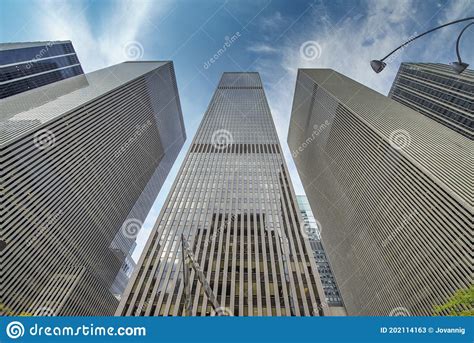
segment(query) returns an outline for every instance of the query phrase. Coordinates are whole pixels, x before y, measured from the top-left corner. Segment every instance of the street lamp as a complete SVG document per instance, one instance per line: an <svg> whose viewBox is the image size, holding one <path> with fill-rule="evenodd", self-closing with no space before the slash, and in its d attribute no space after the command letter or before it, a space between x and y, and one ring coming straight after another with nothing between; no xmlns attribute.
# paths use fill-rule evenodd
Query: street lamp
<svg viewBox="0 0 474 343"><path fill-rule="evenodd" d="M465 21L474 20L474 17L467 17L467 18L456 20L439 26L429 30L415 37L410 39L392 51L386 56L379 60L373 60L369 62L373 70L377 73L379 73L385 68L386 64L384 60L400 49L404 47L413 41L425 35L434 31L450 25ZM456 46L456 50L458 61L450 63L454 71L459 74L463 72L469 65L469 64L462 62L459 52L459 44L461 36L468 27L474 24L474 22L471 22L461 31L457 39Z"/></svg>
<svg viewBox="0 0 474 343"><path fill-rule="evenodd" d="M459 74L463 72L469 65L469 64L462 62L459 51L459 45L460 39L462 35L467 28L472 25L474 25L474 22L470 22L467 26L466 25L460 33L457 39L456 44L456 52L458 60L459 61L452 62L451 65L455 72Z"/></svg>

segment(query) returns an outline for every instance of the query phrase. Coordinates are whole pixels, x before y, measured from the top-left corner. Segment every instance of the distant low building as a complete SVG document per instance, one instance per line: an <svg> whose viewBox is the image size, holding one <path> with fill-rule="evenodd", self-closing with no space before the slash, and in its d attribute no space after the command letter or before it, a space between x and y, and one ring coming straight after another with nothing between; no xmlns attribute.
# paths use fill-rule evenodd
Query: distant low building
<svg viewBox="0 0 474 343"><path fill-rule="evenodd" d="M297 203L301 213L304 223L304 228L311 246L323 288L325 297L323 304L331 308L330 312L334 315L346 315L346 312L344 308L343 300L341 296L331 269L330 262L325 251L321 237L321 230L309 204L307 197L303 195L297 195Z"/></svg>

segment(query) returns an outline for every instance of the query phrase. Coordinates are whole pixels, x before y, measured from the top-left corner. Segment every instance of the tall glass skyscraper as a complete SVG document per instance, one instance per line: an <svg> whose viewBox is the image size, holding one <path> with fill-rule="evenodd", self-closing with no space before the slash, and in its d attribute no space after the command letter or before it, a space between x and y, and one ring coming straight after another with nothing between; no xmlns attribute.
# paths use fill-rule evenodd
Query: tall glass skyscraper
<svg viewBox="0 0 474 343"><path fill-rule="evenodd" d="M455 73L449 65L430 63L402 63L400 67L389 94L392 99L397 101L434 120L471 139L474 139L474 123L473 119L474 115L474 70L467 69L461 74Z"/></svg>
<svg viewBox="0 0 474 343"><path fill-rule="evenodd" d="M335 71L328 69L299 69L288 138L289 145L309 202L323 228L321 234L348 315L433 315L435 306L444 303L458 290L468 288L472 282L472 235L474 166L472 162L473 141L443 125Z"/></svg>
<svg viewBox="0 0 474 343"><path fill-rule="evenodd" d="M4 98L71 77L83 74L83 71L71 41L49 41L51 42L5 43L0 44L0 99Z"/></svg>
<svg viewBox="0 0 474 343"><path fill-rule="evenodd" d="M302 230L302 220L260 77L258 73L224 73L143 252L131 281L127 287L116 314L121 315L162 316L185 314L184 303L181 235L185 237L212 289L222 310L227 314L242 316L300 316L323 315L326 309L321 306L320 297L323 291L311 250ZM191 314L195 316L207 316L215 313L193 271L191 275Z"/></svg>
<svg viewBox="0 0 474 343"><path fill-rule="evenodd" d="M126 62L87 74L69 78L1 100L0 145L2 152L2 168L1 181L4 204L2 215L2 314L85 315L111 315L117 309L118 301L111 292L119 291L128 271L121 269L134 244L136 236L185 140L185 132L172 62Z"/></svg>

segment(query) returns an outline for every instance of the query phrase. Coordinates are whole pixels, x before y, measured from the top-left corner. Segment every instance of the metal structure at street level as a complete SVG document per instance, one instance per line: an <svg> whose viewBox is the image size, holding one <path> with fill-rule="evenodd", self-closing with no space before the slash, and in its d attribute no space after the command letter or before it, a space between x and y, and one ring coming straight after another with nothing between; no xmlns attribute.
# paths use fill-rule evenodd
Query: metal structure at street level
<svg viewBox="0 0 474 343"><path fill-rule="evenodd" d="M425 32L410 39L392 51L380 60L371 60L370 64L372 68L376 73L380 73L384 69L387 64L383 61L400 49L403 48L413 41L427 34L447 26L470 20L474 20L474 17L467 17L467 18L456 20L436 27ZM465 30L474 23L472 22L465 26L458 36L456 43L456 52L458 61L452 62L451 65L452 69L458 74L462 73L469 65L468 63L462 62L459 51L459 45L460 39Z"/></svg>
<svg viewBox="0 0 474 343"><path fill-rule="evenodd" d="M190 291L191 283L191 270L194 270L196 276L201 283L205 293L208 299L217 315L221 316L225 316L227 315L218 302L216 297L209 284L201 268L197 262L183 234L181 235L182 247L183 275L185 296L185 312L186 316L191 316L191 289Z"/></svg>

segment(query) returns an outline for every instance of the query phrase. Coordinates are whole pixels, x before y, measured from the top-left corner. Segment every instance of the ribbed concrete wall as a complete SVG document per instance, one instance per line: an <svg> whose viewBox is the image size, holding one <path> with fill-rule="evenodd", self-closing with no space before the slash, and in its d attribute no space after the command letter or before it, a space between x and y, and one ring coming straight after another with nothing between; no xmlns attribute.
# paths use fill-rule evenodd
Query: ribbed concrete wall
<svg viewBox="0 0 474 343"><path fill-rule="evenodd" d="M4 230L1 234L7 245L2 252L2 304L9 314L34 313L40 308L47 308L49 313L69 315L112 315L118 302L111 296L106 296L140 227L185 139L182 117L172 64L160 62L135 62L119 64L84 76L80 76L8 98L3 102L2 129L9 132L2 136L2 185L5 196L5 206L2 212ZM64 89L72 90L64 94Z"/></svg>
<svg viewBox="0 0 474 343"><path fill-rule="evenodd" d="M301 69L298 74L288 138L288 143L315 216L321 224L323 241L349 315L387 315L401 310L414 315L432 315L434 305L443 302L457 290L472 284L473 266L472 250L473 186L472 141L458 133L332 70Z"/></svg>

